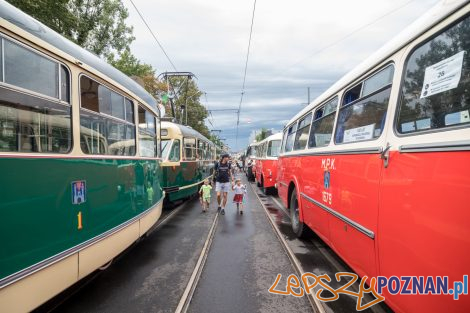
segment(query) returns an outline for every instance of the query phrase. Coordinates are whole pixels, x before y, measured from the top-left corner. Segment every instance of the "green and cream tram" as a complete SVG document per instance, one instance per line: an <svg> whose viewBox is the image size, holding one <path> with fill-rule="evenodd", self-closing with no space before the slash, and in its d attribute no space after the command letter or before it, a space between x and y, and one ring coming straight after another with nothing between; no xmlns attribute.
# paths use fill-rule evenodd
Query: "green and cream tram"
<svg viewBox="0 0 470 313"><path fill-rule="evenodd" d="M159 152L157 139L158 111L156 101L138 84L94 55L72 43L37 21L5 2L0 0L0 253L0 312L19 312L31 310L107 263L147 232L160 217L164 194L160 183L161 175Z"/></svg>
<svg viewBox="0 0 470 313"><path fill-rule="evenodd" d="M182 125L165 121L161 121L162 159L162 180L161 184L166 193L169 202L189 197L198 191L198 186L207 178L211 178L216 158L216 149L214 144L208 139L192 128Z"/></svg>

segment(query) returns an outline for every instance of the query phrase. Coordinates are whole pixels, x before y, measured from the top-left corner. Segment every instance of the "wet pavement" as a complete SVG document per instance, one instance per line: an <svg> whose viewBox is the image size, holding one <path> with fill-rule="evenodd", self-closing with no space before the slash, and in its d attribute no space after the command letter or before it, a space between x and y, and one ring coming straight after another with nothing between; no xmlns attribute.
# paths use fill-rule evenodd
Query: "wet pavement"
<svg viewBox="0 0 470 313"><path fill-rule="evenodd" d="M308 272L318 275L326 274L333 279L329 284L334 289L339 288L347 283L349 279L343 278L338 282L334 277L337 272L348 272L355 273L336 254L333 250L326 245L319 237L312 233L309 239L298 239L292 231L289 213L286 208L282 205L280 199L276 196L265 196L253 182L252 186L261 201L269 213L270 217L283 236L292 252L300 263L303 273ZM322 306L326 312L337 312L344 313L356 311L356 306L357 298L346 294L341 294L338 300L330 302L322 302ZM373 313L394 312L383 302L362 311L363 312L375 312ZM366 294L362 303L363 305L376 299ZM335 295L325 290L320 295L325 298L333 297ZM355 292L359 291L359 283L357 282L348 289ZM319 288L315 288L315 292L319 290Z"/></svg>
<svg viewBox="0 0 470 313"><path fill-rule="evenodd" d="M278 274L283 276L275 290L286 290L286 277L297 273L285 249L268 219L272 220L300 265L302 272L330 275L333 279L329 286L337 289L347 281L336 282L333 275L338 272L351 272L350 268L320 239L315 236L307 240L297 239L291 229L289 214L276 196L266 196L253 184L247 186L244 215L240 215L232 201L233 193L229 193L229 199L225 215L220 215L216 225L215 233L200 277L187 310L192 313L209 312L313 312L307 296L297 297L268 293ZM198 260L216 214L216 199L213 195L210 213L201 213L201 206L196 198L177 206L175 210L165 210L160 220L169 219L147 237L132 246L121 255L104 271L98 271L37 310L41 312L175 312ZM342 294L337 301L322 304L324 312L354 312L357 298ZM392 312L384 303L368 308L365 312ZM332 297L331 293L323 291L321 296ZM350 289L358 291L358 282ZM371 296L364 301L372 301ZM243 176L243 183L248 183Z"/></svg>
<svg viewBox="0 0 470 313"><path fill-rule="evenodd" d="M286 277L295 272L287 256L267 219L265 212L251 188L247 186L247 192L244 215L238 214L235 206L232 202L233 193L229 193L229 200L225 215L219 217L218 225L205 266L187 312L209 312L312 312L311 307L306 297L298 298L291 296L285 296L268 293L269 289L274 282L278 273ZM278 288L286 288L281 283ZM243 183L248 183L245 179Z"/></svg>
<svg viewBox="0 0 470 313"><path fill-rule="evenodd" d="M177 306L196 263L203 246L216 211L203 214L197 198L184 203L178 213L162 226L121 255L109 268L101 272L71 297L55 309L56 312L174 312Z"/></svg>

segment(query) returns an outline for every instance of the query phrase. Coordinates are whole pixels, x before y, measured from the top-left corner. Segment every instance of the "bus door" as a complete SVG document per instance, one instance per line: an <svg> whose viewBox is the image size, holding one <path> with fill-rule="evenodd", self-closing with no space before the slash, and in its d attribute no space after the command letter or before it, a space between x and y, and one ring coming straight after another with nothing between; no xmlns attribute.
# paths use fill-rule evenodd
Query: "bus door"
<svg viewBox="0 0 470 313"><path fill-rule="evenodd" d="M379 198L379 186L382 167L380 153L385 143L384 129L391 95L394 65L389 63L352 87L346 90L340 103L334 138L336 145L332 154L323 156L320 164L324 177L324 185L322 189L322 204L326 210L330 210L330 231L331 241L335 249L360 276L366 275L370 277L376 275L376 266L375 243L377 232L377 222Z"/></svg>
<svg viewBox="0 0 470 313"><path fill-rule="evenodd" d="M390 150L386 152L380 194L378 253L380 265L380 275L393 276L448 276L450 288L454 281L463 281L463 275L468 275L468 261L470 257L470 58L470 17L468 17L410 48L404 66L404 75L398 100L393 131L388 131ZM467 295L456 302L451 295L438 296L396 297L395 301L403 311L464 312L470 307L470 299Z"/></svg>

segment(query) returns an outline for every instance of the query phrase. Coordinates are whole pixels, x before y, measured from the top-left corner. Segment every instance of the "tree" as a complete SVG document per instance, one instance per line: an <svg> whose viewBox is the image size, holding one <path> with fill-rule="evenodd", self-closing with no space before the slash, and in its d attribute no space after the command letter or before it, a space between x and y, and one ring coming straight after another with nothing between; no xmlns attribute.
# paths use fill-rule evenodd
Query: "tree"
<svg viewBox="0 0 470 313"><path fill-rule="evenodd" d="M101 56L108 56L113 50L120 52L128 49L131 42L135 39L132 34L133 28L126 25L125 21L128 16L128 12L120 0L70 0L69 5L72 14L77 18L77 22L73 31L73 38L76 43Z"/></svg>
<svg viewBox="0 0 470 313"><path fill-rule="evenodd" d="M255 139L258 143L259 142L268 137L268 129L264 128L262 128L259 133L256 134Z"/></svg>
<svg viewBox="0 0 470 313"><path fill-rule="evenodd" d="M11 4L24 12L40 21L47 26L71 40L73 40L73 30L77 22L77 18L72 13L69 8L69 4L70 0L6 0Z"/></svg>
<svg viewBox="0 0 470 313"><path fill-rule="evenodd" d="M115 54L110 54L108 57L108 63L109 63L127 75L134 78L137 77L141 80L144 87L152 96L156 97L160 94L166 90L166 84L159 81L155 75L156 71L150 64L142 63L131 53L129 49L126 49L120 54L118 59L115 59Z"/></svg>
<svg viewBox="0 0 470 313"><path fill-rule="evenodd" d="M114 51L121 52L129 48L130 43L134 40L132 33L133 29L125 24L125 20L128 16L128 12L120 0L7 0L13 5L79 45L100 56L108 56Z"/></svg>
<svg viewBox="0 0 470 313"><path fill-rule="evenodd" d="M171 91L176 93L177 97L174 98L175 112L175 116L172 115L170 104L168 103L165 108L169 115L176 118L181 123L189 126L196 130L208 138L211 136L208 129L204 122L208 115L206 108L200 103L200 97L204 94L199 89L194 80L189 80L185 77L170 77L168 82L176 89ZM167 92L166 85L165 88L161 91L160 96ZM187 105L187 113L185 110Z"/></svg>

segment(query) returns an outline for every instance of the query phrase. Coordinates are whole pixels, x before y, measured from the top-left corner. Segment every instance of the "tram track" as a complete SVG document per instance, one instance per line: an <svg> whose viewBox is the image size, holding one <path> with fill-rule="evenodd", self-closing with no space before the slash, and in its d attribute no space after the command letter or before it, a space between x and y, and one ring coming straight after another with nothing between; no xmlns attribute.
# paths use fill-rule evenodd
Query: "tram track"
<svg viewBox="0 0 470 313"><path fill-rule="evenodd" d="M263 208L267 218L271 225L275 233L281 244L288 256L296 272L299 277L305 272L301 265L299 261L295 256L293 251L289 246L283 235L273 221L270 216L269 211L266 206L265 202L260 197L257 189L250 183L251 188L258 199ZM308 292L307 297L311 306L312 310L317 313L326 313L325 309L319 300L310 293ZM302 280L301 283L306 290L305 286Z"/></svg>
<svg viewBox="0 0 470 313"><path fill-rule="evenodd" d="M185 313L187 310L202 273L214 237L218 222L219 214L215 214L215 216L210 229L202 250L186 287L175 311L175 313Z"/></svg>

